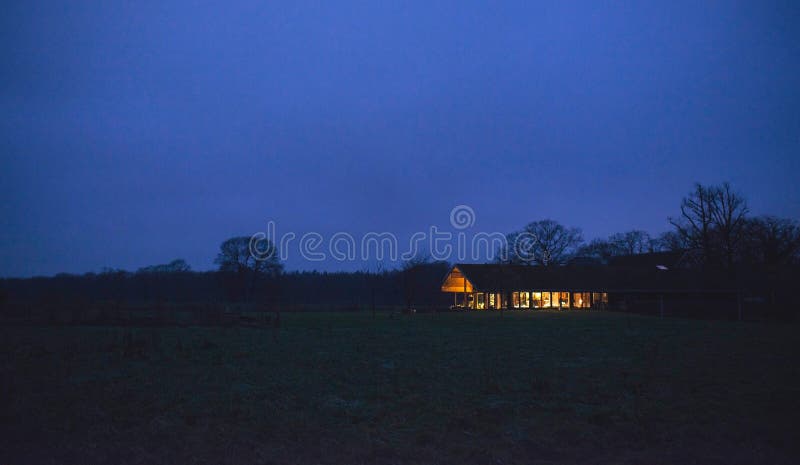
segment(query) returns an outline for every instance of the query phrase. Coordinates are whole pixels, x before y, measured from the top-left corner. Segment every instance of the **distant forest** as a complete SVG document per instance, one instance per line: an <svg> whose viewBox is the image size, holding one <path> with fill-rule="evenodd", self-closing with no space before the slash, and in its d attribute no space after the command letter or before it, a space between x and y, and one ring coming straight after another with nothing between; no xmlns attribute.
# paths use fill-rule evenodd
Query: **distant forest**
<svg viewBox="0 0 800 465"><path fill-rule="evenodd" d="M259 277L250 289L245 290L238 276L220 271L197 272L193 271L129 272L116 270L80 275L58 275L54 277L17 279L13 278L0 281L6 299L14 302L25 301L50 305L54 304L98 302L143 304L162 303L247 303L271 310L273 306L313 309L369 310L374 302L377 307L422 306L448 306L452 298L440 292L441 281L450 266L445 262L436 262L417 266L412 270L394 270L377 273L357 272L285 272L272 276Z"/></svg>
<svg viewBox="0 0 800 465"><path fill-rule="evenodd" d="M243 304L266 310L278 308L303 310L328 309L363 311L376 308L445 308L451 304L452 297L440 292L440 284L451 264L422 257L406 262L398 269L375 272L285 272L275 253L267 260L256 260L250 253L248 237L235 237L222 242L216 256L217 270L194 272L184 260L178 259L167 264L144 267L134 272L112 269L78 275L60 274L53 277L0 279L0 304L21 303L49 307L102 303L113 306L159 304ZM674 229L652 238L646 231L633 230L586 242L580 229L546 219L531 222L520 230L508 234L507 243L512 243L520 234L527 233L538 238L530 247L530 256L521 257L517 250L498 251L506 262L536 266L559 266L567 264L605 263L613 257L659 252L680 252L683 256L682 266L727 270L732 276L743 270L762 270L777 277L794 275L800 262L800 228L796 220L766 216L751 216L746 199L726 183L718 186L696 185L681 202L678 214L669 220Z"/></svg>

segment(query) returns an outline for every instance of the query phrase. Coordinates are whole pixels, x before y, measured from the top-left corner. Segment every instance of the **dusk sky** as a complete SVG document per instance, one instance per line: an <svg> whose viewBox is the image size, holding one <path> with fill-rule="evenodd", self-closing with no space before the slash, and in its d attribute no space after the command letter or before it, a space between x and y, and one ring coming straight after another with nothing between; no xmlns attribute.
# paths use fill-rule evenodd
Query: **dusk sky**
<svg viewBox="0 0 800 465"><path fill-rule="evenodd" d="M638 227L655 234L670 228L666 217L677 215L681 199L695 183L730 182L748 198L752 213L800 218L800 3L670 1L656 2L282 2L34 2L4 2L0 8L0 219L0 277L95 271L105 267L132 269L183 257L196 270L211 269L220 242L229 237L256 233L275 220L279 233L388 231L403 235L435 225L448 229L450 209L459 204L471 206L478 217L472 230L509 232L544 217L582 228L587 239ZM287 269L361 269L360 263L308 263L293 257Z"/></svg>

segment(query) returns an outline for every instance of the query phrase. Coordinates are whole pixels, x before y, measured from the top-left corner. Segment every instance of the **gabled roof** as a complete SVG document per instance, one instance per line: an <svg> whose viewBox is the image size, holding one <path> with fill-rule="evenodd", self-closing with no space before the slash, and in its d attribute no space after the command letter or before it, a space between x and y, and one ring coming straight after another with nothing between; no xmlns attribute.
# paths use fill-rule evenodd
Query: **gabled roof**
<svg viewBox="0 0 800 465"><path fill-rule="evenodd" d="M461 270L456 266L450 268L442 284L441 289L444 292L473 292L475 289L471 282L467 280Z"/></svg>
<svg viewBox="0 0 800 465"><path fill-rule="evenodd" d="M617 291L643 292L648 291L680 292L713 291L733 291L733 286L724 280L721 274L681 269L661 269L656 266L612 266L608 265L588 266L552 266L548 267L504 264L455 264L442 285L442 292L462 292L466 278L467 292L477 291L486 292L496 291L531 290ZM447 286L454 282L456 286Z"/></svg>

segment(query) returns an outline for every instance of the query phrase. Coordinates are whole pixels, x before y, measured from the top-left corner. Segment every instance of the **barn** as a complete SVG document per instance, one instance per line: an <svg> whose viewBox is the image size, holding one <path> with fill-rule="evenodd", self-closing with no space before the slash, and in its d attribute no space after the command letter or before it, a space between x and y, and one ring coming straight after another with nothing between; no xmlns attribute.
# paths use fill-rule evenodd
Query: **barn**
<svg viewBox="0 0 800 465"><path fill-rule="evenodd" d="M663 311L666 302L679 301L736 303L740 294L735 285L721 274L682 267L672 256L664 254L649 254L636 258L622 257L603 263L577 261L570 264L558 266L538 266L511 264L479 264L457 263L450 268L441 285L441 292L453 293L453 308L475 310L524 309L581 310L615 308L625 310L645 302L655 309Z"/></svg>

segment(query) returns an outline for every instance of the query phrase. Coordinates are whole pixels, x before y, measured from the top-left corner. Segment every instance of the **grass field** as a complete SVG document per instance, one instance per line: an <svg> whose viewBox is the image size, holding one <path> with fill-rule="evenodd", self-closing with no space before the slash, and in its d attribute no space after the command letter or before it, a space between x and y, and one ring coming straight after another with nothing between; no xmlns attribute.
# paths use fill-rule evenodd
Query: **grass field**
<svg viewBox="0 0 800 465"><path fill-rule="evenodd" d="M283 315L281 329L211 328L0 327L1 399L0 463L499 463L797 463L800 438L800 344L796 325L696 321L589 312L489 313L403 315L335 314L313 313Z"/></svg>

